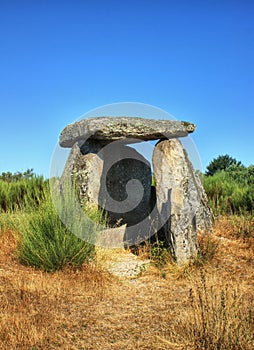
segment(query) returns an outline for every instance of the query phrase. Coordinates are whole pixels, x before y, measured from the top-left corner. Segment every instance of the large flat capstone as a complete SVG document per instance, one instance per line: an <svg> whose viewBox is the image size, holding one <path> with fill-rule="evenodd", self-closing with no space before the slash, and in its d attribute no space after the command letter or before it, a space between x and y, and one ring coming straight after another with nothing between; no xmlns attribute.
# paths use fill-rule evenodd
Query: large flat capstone
<svg viewBox="0 0 254 350"><path fill-rule="evenodd" d="M195 124L183 121L147 119L135 117L110 117L106 116L104 117L90 118L76 122L65 127L61 133L60 138L60 146L70 148L78 141L84 141L88 138L108 142L110 142L122 139L136 139L145 141L152 140L184 137L195 130Z"/></svg>

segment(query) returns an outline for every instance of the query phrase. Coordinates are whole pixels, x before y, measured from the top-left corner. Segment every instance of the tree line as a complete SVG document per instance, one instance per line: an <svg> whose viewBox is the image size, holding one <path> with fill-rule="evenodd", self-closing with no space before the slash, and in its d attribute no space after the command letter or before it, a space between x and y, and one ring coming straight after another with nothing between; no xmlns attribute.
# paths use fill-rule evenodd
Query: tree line
<svg viewBox="0 0 254 350"><path fill-rule="evenodd" d="M203 177L205 189L209 199L211 207L216 215L225 214L243 214L248 213L252 214L254 209L254 165L246 167L239 161L227 154L225 155L221 155L211 161L207 167L205 174Z"/></svg>
<svg viewBox="0 0 254 350"><path fill-rule="evenodd" d="M203 184L209 200L210 205L216 215L231 214L252 214L254 210L254 165L246 167L241 162L227 154L221 155L211 161L207 167L205 174L202 174ZM36 176L33 169L28 169L24 172L18 172L14 173L8 172L3 172L0 176L0 211L11 211L22 208L30 203L36 204L40 198L44 196L45 191L48 191L48 180L45 181L42 176Z"/></svg>

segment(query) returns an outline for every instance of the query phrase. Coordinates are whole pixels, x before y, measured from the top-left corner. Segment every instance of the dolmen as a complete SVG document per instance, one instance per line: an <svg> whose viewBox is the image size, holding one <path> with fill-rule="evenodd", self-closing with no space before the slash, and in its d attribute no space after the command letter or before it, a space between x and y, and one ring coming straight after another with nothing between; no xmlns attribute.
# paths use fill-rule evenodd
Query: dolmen
<svg viewBox="0 0 254 350"><path fill-rule="evenodd" d="M101 117L84 119L67 126L61 131L59 146L71 149L62 177L67 177L75 180L80 205L95 205L106 213L108 225L112 227L113 237L127 246L134 246L154 237L160 240L165 240L173 256L178 263L184 263L195 257L198 252L198 245L197 234L199 230L208 232L212 229L213 217L200 177L190 161L188 155L179 138L186 137L195 130L195 124L180 121L149 119L134 117L106 117ZM153 149L152 164L139 152L135 148L135 143L157 141Z"/></svg>

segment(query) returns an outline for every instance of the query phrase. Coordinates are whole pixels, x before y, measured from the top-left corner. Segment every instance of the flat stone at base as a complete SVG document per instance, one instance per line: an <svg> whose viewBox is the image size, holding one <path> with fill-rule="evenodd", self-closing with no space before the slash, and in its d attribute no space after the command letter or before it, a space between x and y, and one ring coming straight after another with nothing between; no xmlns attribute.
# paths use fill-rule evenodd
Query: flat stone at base
<svg viewBox="0 0 254 350"><path fill-rule="evenodd" d="M122 226L114 228L108 228L98 233L98 238L96 242L96 245L107 248L124 248L124 243L126 228L127 225L122 225Z"/></svg>

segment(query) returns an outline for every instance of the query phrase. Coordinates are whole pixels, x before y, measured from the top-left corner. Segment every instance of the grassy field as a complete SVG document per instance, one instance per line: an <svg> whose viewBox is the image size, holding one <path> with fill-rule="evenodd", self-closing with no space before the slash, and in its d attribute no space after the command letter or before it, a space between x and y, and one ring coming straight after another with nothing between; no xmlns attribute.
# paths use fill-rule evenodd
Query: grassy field
<svg viewBox="0 0 254 350"><path fill-rule="evenodd" d="M252 203L249 194L242 191L238 201L232 196L238 185L226 186L226 179L219 177L217 188L209 178L206 184L210 201L217 216L213 234L199 234L200 251L197 258L186 265L177 266L162 245L154 246L145 246L137 259L150 259L149 267L139 268L137 276L116 275L109 272L108 266L115 263L125 257L127 262L131 254L123 250L106 250L96 248L75 236L63 225L56 213L49 194L48 182L29 173L19 174L18 178L7 173L4 180L0 181L0 349L23 350L79 350L136 349L151 350L155 349L206 350L254 350L254 219L246 204L244 211L233 209L242 207L243 203ZM100 213L91 208L86 213L96 224L89 227L89 234L94 234L98 223L104 220ZM80 232L86 227L77 215L73 221ZM63 204L62 209L64 215L66 208ZM69 199L63 201L68 205Z"/></svg>
<svg viewBox="0 0 254 350"><path fill-rule="evenodd" d="M253 350L254 346L253 332L254 278L254 220L245 222L237 217L222 217L216 221L214 233L209 239L205 236L199 237L203 253L198 260L187 266L179 267L167 260L163 268L154 263L134 279L111 276L105 267L105 261L108 256L112 260L125 252L117 251L97 252L97 261L86 263L77 268L67 267L59 271L49 273L21 264L15 253L17 245L15 232L2 226L0 237L1 246L0 261L0 349L9 349L35 350L44 349L80 349L147 349L244 349Z"/></svg>

